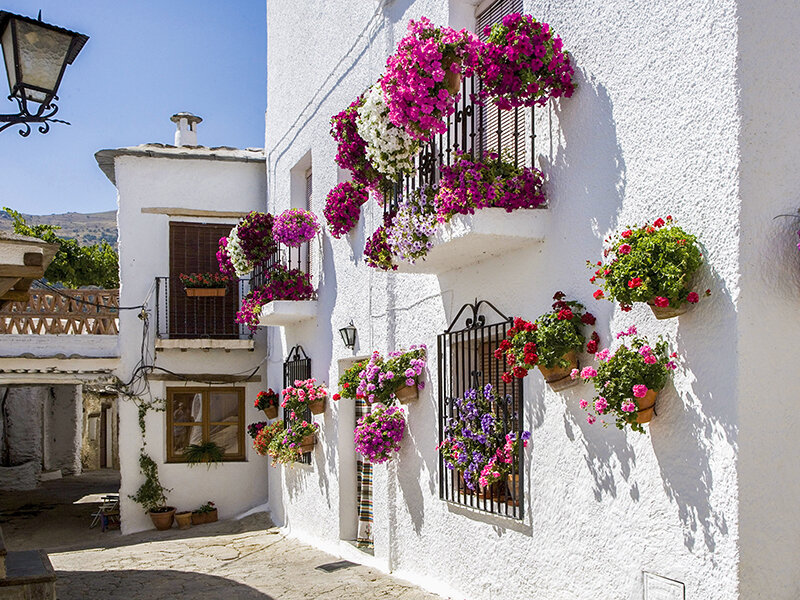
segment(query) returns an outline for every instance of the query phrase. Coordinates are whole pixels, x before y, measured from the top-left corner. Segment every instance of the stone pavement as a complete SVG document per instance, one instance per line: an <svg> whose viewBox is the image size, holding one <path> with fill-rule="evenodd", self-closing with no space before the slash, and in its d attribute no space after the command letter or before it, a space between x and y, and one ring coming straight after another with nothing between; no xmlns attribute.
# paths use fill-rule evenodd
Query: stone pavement
<svg viewBox="0 0 800 600"><path fill-rule="evenodd" d="M105 548L93 546L67 550L51 551L50 557L57 574L57 600L165 600L180 599L205 600L297 600L306 599L329 600L341 598L374 599L435 600L439 597L370 568L349 563L285 537L271 524L266 514L259 513L238 521L225 521L193 527L189 530L151 531L116 538Z"/></svg>

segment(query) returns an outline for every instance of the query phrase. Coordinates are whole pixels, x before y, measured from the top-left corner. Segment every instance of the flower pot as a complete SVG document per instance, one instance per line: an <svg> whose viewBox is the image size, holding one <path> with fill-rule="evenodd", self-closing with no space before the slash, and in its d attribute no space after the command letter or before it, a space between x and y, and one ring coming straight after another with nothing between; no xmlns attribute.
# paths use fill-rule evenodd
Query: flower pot
<svg viewBox="0 0 800 600"><path fill-rule="evenodd" d="M323 414L325 410L325 397L317 399L312 402L308 403L308 407L312 414Z"/></svg>
<svg viewBox="0 0 800 600"><path fill-rule="evenodd" d="M418 390L416 385L411 386L405 385L395 392L396 398L402 403L407 403L418 399Z"/></svg>
<svg viewBox="0 0 800 600"><path fill-rule="evenodd" d="M577 351L573 350L568 353L564 356L569 362L569 366L565 367L556 366L552 368L547 368L541 365L537 365L548 385L555 391L560 391L576 385L581 382L577 378L573 380L570 376L571 370L578 367Z"/></svg>
<svg viewBox="0 0 800 600"><path fill-rule="evenodd" d="M651 300L646 304L648 304L656 318L660 320L672 318L676 317L687 312L691 306L689 303L683 302L677 309L670 306L662 307L655 306Z"/></svg>
<svg viewBox="0 0 800 600"><path fill-rule="evenodd" d="M643 398L634 398L637 405L637 423L641 424L650 422L654 415L654 407L657 396L660 390L654 390L650 389Z"/></svg>
<svg viewBox="0 0 800 600"><path fill-rule="evenodd" d="M277 418L278 414L278 405L270 406L266 408L262 409L265 415L269 419L273 419Z"/></svg>
<svg viewBox="0 0 800 600"><path fill-rule="evenodd" d="M183 511L175 513L175 519L177 522L179 529L185 530L190 528L192 524L192 511Z"/></svg>
<svg viewBox="0 0 800 600"><path fill-rule="evenodd" d="M507 475L506 484L508 492L508 498L507 502L514 505L518 505L521 495L519 483L519 474L510 475Z"/></svg>
<svg viewBox="0 0 800 600"><path fill-rule="evenodd" d="M449 67L445 76L444 82L447 90L451 95L455 95L459 93L461 86L462 77L460 73L454 72L449 70Z"/></svg>
<svg viewBox="0 0 800 600"><path fill-rule="evenodd" d="M147 512L157 530L167 530L171 528L173 524L176 509L173 507L164 507Z"/></svg>
<svg viewBox="0 0 800 600"><path fill-rule="evenodd" d="M300 450L303 453L313 452L316 444L316 434L310 434L301 439Z"/></svg>
<svg viewBox="0 0 800 600"><path fill-rule="evenodd" d="M218 521L218 512L215 507L213 510L205 512L191 512L191 521L193 525L196 525L214 522Z"/></svg>
<svg viewBox="0 0 800 600"><path fill-rule="evenodd" d="M220 287L218 288L185 288L186 295L190 297L221 297L227 295L227 287Z"/></svg>

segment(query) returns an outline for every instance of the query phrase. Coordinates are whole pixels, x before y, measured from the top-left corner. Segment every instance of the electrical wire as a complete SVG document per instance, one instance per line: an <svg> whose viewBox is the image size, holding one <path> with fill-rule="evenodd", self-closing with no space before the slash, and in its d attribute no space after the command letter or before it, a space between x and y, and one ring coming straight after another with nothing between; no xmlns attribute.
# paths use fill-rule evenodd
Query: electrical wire
<svg viewBox="0 0 800 600"><path fill-rule="evenodd" d="M146 304L151 294L149 292L144 304L134 306L122 307L115 307L84 300L64 293L58 289L42 280L37 280L37 284L42 287L65 298L67 298L77 303L108 309L112 311L133 310L139 310L146 308ZM95 290L86 290L90 292Z"/></svg>

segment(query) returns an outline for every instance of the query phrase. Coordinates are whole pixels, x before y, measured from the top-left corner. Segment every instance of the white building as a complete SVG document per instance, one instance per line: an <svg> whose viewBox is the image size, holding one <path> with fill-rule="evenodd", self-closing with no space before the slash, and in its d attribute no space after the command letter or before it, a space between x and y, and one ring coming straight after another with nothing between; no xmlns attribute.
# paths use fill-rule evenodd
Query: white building
<svg viewBox="0 0 800 600"><path fill-rule="evenodd" d="M370 201L355 231L339 241L324 233L311 261L318 298L315 318L267 330L268 366L245 392L282 385L283 361L300 344L311 360L311 375L333 385L355 358L424 343L430 348L426 390L410 409L406 437L397 460L374 468L373 513L374 555L356 550L357 504L353 404L342 400L317 418L322 430L310 465L273 469L248 450L248 461L195 472L167 460L165 415L148 415L148 449L156 455L174 505L216 496L224 515L268 500L274 521L296 537L348 558L373 565L455 598L613 598L792 599L800 596L800 528L791 509L800 492L795 403L800 387L791 377L789 361L800 327L794 316L799 268L789 223L772 219L797 207L799 126L792 104L800 92L794 27L800 20L796 3L723 0L714 3L589 1L575 4L525 0L523 10L554 27L573 57L578 88L574 96L535 109L534 162L547 176L548 209L464 226L485 233L480 243L463 245L423 273L383 273L366 267L362 255L366 239L381 222L382 209ZM155 276L166 275L170 221L233 223L234 212L265 208L273 213L307 204L321 216L326 192L349 175L337 167L329 120L378 79L410 20L422 17L460 29L514 9L511 1L429 0L322 2L267 2L268 104L264 155L244 151L144 146L100 153L99 160L120 191L121 304L139 303L149 294ZM647 435L589 426L577 400L591 391L579 387L556 394L534 373L524 380L524 420L533 437L525 455L522 518L493 515L447 500L440 481L437 337L451 325L464 305L485 299L507 316L533 318L547 310L556 289L586 304L596 316L603 341L634 322L647 335L663 334L681 357L681 368L662 396ZM713 294L681 318L657 322L644 306L625 314L610 303L593 302L585 261L601 255L604 236L621 226L669 215L703 241L705 262L698 287ZM180 373L242 373L267 355L259 335L253 352L164 348L157 363ZM136 489L136 408L121 404L123 482L122 498ZM123 362L129 374L138 360L141 324L130 314L122 316ZM355 351L345 348L337 331L352 319L359 333ZM146 516L124 505L127 532L145 527ZM149 384L157 397L184 383L164 380Z"/></svg>

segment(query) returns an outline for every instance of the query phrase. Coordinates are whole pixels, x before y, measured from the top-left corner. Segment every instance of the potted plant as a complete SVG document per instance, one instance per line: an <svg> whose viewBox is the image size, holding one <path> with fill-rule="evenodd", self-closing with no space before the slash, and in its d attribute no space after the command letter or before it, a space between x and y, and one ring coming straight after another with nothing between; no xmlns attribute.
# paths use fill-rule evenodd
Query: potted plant
<svg viewBox="0 0 800 600"><path fill-rule="evenodd" d="M478 70L481 80L479 100L491 99L496 106L502 109L524 106L544 105L550 97L570 97L574 90L573 78L574 72L569 55L563 48L562 40L554 34L548 24L537 22L530 14L511 13L505 16L501 22L485 28L484 33L489 39L481 46Z"/></svg>
<svg viewBox="0 0 800 600"><path fill-rule="evenodd" d="M406 421L404 411L399 407L374 404L370 412L359 419L354 432L355 450L371 463L382 463L392 458L394 453L399 451L404 432Z"/></svg>
<svg viewBox="0 0 800 600"><path fill-rule="evenodd" d="M246 430L249 436L253 439L255 439L260 431L265 427L270 424L266 421L260 421L262 422L257 422L249 424L248 425Z"/></svg>
<svg viewBox="0 0 800 600"><path fill-rule="evenodd" d="M488 384L481 390L471 389L466 391L464 396L455 400L453 414L447 421L443 433L443 439L437 448L442 454L446 468L457 473L459 488L467 494L482 490L484 497L502 497L506 489L497 490L504 481L508 487L514 487L514 492L509 492L507 499L513 501L512 494L518 494L517 486L519 470L519 439L526 446L530 436L529 431L507 431L507 425L516 420L510 395L504 400L496 397L492 385ZM508 418L503 418L500 414L505 414Z"/></svg>
<svg viewBox="0 0 800 600"><path fill-rule="evenodd" d="M478 62L478 55L481 44L475 35L467 30L456 31L448 27L437 27L428 19L423 17L417 21L410 21L407 35L401 40L395 53L388 58L385 73L380 82L389 112L387 117L396 126L404 129L408 135L417 140L426 141L436 133L447 133L446 118L453 113L460 89L461 75L470 76Z"/></svg>
<svg viewBox="0 0 800 600"><path fill-rule="evenodd" d="M379 388L388 390L391 397L395 397L401 402L408 402L418 399L418 390L424 389L424 383L422 379L426 366L426 356L427 350L425 344L411 346L408 351L400 351L392 352L383 364L382 371L378 376Z"/></svg>
<svg viewBox="0 0 800 600"><path fill-rule="evenodd" d="M202 505L191 514L191 520L193 525L196 525L214 522L218 521L218 512L214 502L209 500L208 502Z"/></svg>
<svg viewBox="0 0 800 600"><path fill-rule="evenodd" d="M381 187L382 179L380 173L370 164L367 158L367 142L359 135L357 126L358 110L364 103L364 97L362 94L344 110L331 118L331 135L337 143L337 153L334 161L343 169L350 170L352 174L353 184L373 188Z"/></svg>
<svg viewBox="0 0 800 600"><path fill-rule="evenodd" d="M601 286L594 294L595 299L606 298L619 302L623 311L629 311L635 302L646 302L658 319L672 318L684 313L690 305L699 302L699 294L690 289L692 277L702 264L702 254L695 237L674 224L671 215L665 219L658 218L652 225L634 226L623 231L606 240L608 245L604 253L605 260L589 264L595 271L590 281Z"/></svg>
<svg viewBox="0 0 800 600"><path fill-rule="evenodd" d="M166 504L166 496L171 490L162 486L159 478L157 464L143 451L139 458L140 469L144 476L145 480L134 495L128 496L135 502L142 505L158 530L166 530L171 528L174 520L175 508Z"/></svg>
<svg viewBox="0 0 800 600"><path fill-rule="evenodd" d="M394 263L393 254L388 242L387 232L391 226L391 217L387 214L384 219L385 224L378 227L365 244L364 255L366 264L371 267L387 271L397 269L397 265Z"/></svg>
<svg viewBox="0 0 800 600"><path fill-rule="evenodd" d="M273 256L277 249L277 245L273 237L273 228L274 218L271 214L254 211L249 213L233 228L229 234L220 265L220 270L230 262L238 277L243 277L252 271L257 264L263 263Z"/></svg>
<svg viewBox="0 0 800 600"><path fill-rule="evenodd" d="M272 465L281 464L291 464L297 461L303 453L312 452L316 444L316 437L319 427L316 423L296 420L287 422L284 430L273 437L268 446L268 453L272 458Z"/></svg>
<svg viewBox="0 0 800 600"><path fill-rule="evenodd" d="M175 513L175 519L178 525L178 528L183 530L191 528L192 522L192 511L183 511Z"/></svg>
<svg viewBox="0 0 800 600"><path fill-rule="evenodd" d="M253 434L250 435L254 438L253 446L256 452L260 455L265 456L269 454L268 449L271 442L275 437L283 432L284 428L283 422L279 421L275 421L271 424L263 423L261 427ZM248 427L248 432L251 430Z"/></svg>
<svg viewBox="0 0 800 600"><path fill-rule="evenodd" d="M615 351L606 348L596 353L597 368L586 366L579 372L576 368L572 374L573 379L579 377L594 384L596 395L592 403L582 399L579 405L590 413L587 417L588 424L594 424L599 416L603 425L607 425L603 417L610 414L615 417L615 425L620 429L628 425L635 431L645 433L642 425L652 420L657 395L667 382L671 371L676 368L675 353L668 355L667 344L660 338L653 346L645 337L636 337L637 331L635 325L617 335L617 339L628 337Z"/></svg>
<svg viewBox="0 0 800 600"><path fill-rule="evenodd" d="M503 381L510 383L513 377L523 378L535 365L539 368L545 380L553 390L560 391L579 382L570 378L571 371L578 366L578 353L586 349L591 355L598 350L599 335L593 332L588 343L584 334L584 326L594 325L596 318L590 313L586 312L583 305L575 301L564 301L565 295L559 291L553 297L552 311L542 315L532 323L520 318L515 318L513 327L508 330L506 337L499 345L494 354L496 359L505 361L512 370L503 374Z"/></svg>
<svg viewBox="0 0 800 600"><path fill-rule="evenodd" d="M212 441L208 441L197 444L190 444L184 449L183 454L187 464L191 467L201 463L205 463L209 469L211 465L222 463L224 456L224 449L216 443Z"/></svg>
<svg viewBox="0 0 800 600"><path fill-rule="evenodd" d="M324 385L317 385L315 378L304 380L295 380L294 385L290 386L283 390L283 400L281 405L284 409L284 415L288 414L289 419L296 419L299 412L301 415L306 407L310 410L312 414L320 414L324 413L328 392Z"/></svg>
<svg viewBox="0 0 800 600"><path fill-rule="evenodd" d="M257 394L254 406L257 410L262 410L268 419L275 419L278 415L278 394L269 387L268 391L261 391Z"/></svg>
<svg viewBox="0 0 800 600"><path fill-rule="evenodd" d="M181 273L179 277L185 289L186 295L190 297L218 297L225 296L227 292L228 277L220 273L195 273L187 274Z"/></svg>
<svg viewBox="0 0 800 600"><path fill-rule="evenodd" d="M268 303L274 300L287 300L298 301L309 300L313 297L314 291L311 281L311 275L299 269L288 269L278 263L269 269L267 282L262 286L253 290L242 300L241 307L236 316L236 322L248 325L251 331L255 331L259 325L259 320L262 308Z"/></svg>
<svg viewBox="0 0 800 600"><path fill-rule="evenodd" d="M307 210L291 208L284 211L274 219L273 230L273 237L275 241L290 247L298 247L314 238L319 231L320 227L316 215L312 212Z"/></svg>
<svg viewBox="0 0 800 600"><path fill-rule="evenodd" d="M328 223L328 228L332 236L338 239L353 229L358 222L363 204L367 202L369 195L367 187L363 184L346 181L334 187L327 195L325 208L323 213Z"/></svg>
<svg viewBox="0 0 800 600"><path fill-rule="evenodd" d="M359 374L364 368L368 361L361 360L356 362L341 375L338 382L339 389L339 393L333 395L334 401L343 398L355 399L357 396L357 390L360 380Z"/></svg>
<svg viewBox="0 0 800 600"><path fill-rule="evenodd" d="M387 231L387 241L391 254L411 264L420 259L424 259L433 247L433 240L439 226L435 201L438 188L431 186L424 186L414 190L400 201L396 212L392 218L391 226Z"/></svg>

